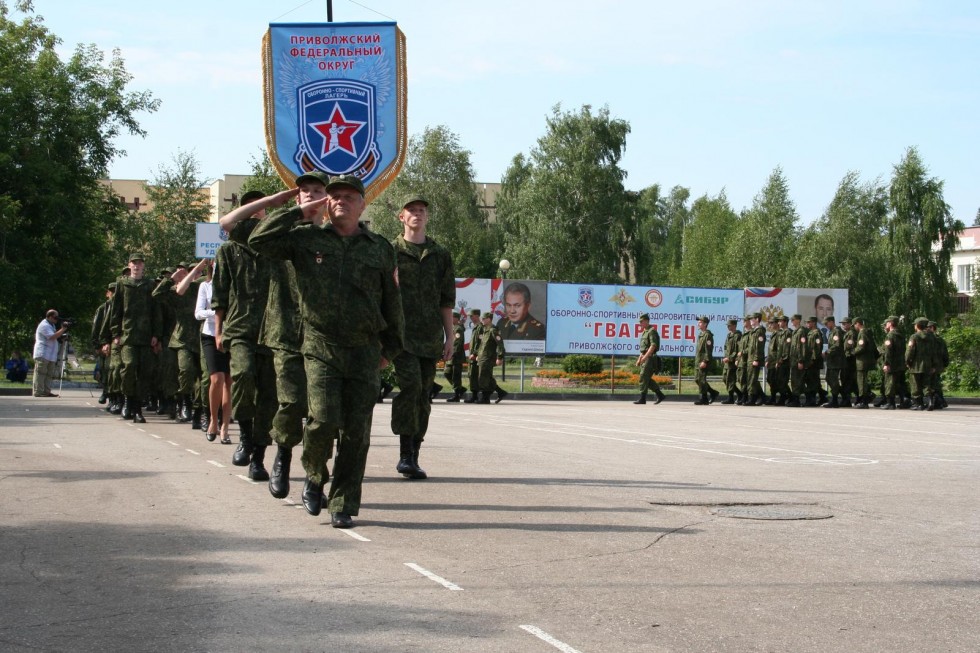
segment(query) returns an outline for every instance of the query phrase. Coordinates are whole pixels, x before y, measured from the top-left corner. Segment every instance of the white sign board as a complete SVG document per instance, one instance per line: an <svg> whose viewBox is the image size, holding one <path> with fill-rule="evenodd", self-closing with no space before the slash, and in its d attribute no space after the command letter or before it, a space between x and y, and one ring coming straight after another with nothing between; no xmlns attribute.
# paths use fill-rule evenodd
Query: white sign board
<svg viewBox="0 0 980 653"><path fill-rule="evenodd" d="M218 223L206 222L196 224L196 234L195 257L199 259L211 259L215 258L218 247L228 240L228 235L225 231L221 229Z"/></svg>

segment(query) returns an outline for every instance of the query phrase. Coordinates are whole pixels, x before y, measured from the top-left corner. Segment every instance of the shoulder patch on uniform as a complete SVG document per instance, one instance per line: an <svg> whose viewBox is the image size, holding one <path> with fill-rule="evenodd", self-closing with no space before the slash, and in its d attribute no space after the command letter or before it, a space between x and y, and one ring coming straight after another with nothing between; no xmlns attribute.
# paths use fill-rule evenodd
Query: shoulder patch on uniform
<svg viewBox="0 0 980 653"><path fill-rule="evenodd" d="M765 340L765 337L760 335L758 338L758 339L760 342Z"/></svg>
<svg viewBox="0 0 980 653"><path fill-rule="evenodd" d="M885 344L886 347L890 347L891 345L891 340L886 340L884 344Z"/></svg>
<svg viewBox="0 0 980 653"><path fill-rule="evenodd" d="M861 338L858 342L859 345L863 345L864 344L864 340L862 339Z"/></svg>
<svg viewBox="0 0 980 653"><path fill-rule="evenodd" d="M839 341L839 336L835 335L833 338L834 342Z"/></svg>

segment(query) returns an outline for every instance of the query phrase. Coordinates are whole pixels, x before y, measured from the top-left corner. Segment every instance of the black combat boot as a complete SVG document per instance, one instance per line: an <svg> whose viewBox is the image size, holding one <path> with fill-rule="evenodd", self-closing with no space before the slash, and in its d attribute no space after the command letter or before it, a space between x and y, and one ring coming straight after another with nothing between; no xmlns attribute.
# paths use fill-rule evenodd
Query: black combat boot
<svg viewBox="0 0 980 653"><path fill-rule="evenodd" d="M202 407L197 407L193 408L191 420L191 429L197 430L201 428L202 412Z"/></svg>
<svg viewBox="0 0 980 653"><path fill-rule="evenodd" d="M265 481L270 479L269 474L264 465L264 457L267 446L253 446L249 467L248 478L254 481Z"/></svg>
<svg viewBox="0 0 980 653"><path fill-rule="evenodd" d="M292 453L292 449L282 445L278 445L276 455L269 480L269 490L272 496L278 499L284 498L288 496L290 487L289 480Z"/></svg>
<svg viewBox="0 0 980 653"><path fill-rule="evenodd" d="M933 411L935 408L935 395L931 396L927 396L925 402L925 411Z"/></svg>
<svg viewBox="0 0 980 653"><path fill-rule="evenodd" d="M121 396L117 393L111 393L110 397L109 406L107 409L107 413L115 415L120 415L123 407L123 400Z"/></svg>
<svg viewBox="0 0 980 653"><path fill-rule="evenodd" d="M131 420L133 417L132 401L133 401L131 397L125 395L122 405L120 413L121 418L125 420Z"/></svg>
<svg viewBox="0 0 980 653"><path fill-rule="evenodd" d="M709 388L709 404L716 402L720 396L720 393L716 390Z"/></svg>
<svg viewBox="0 0 980 653"><path fill-rule="evenodd" d="M646 404L646 400L647 394L646 392L642 392L639 398L632 403L637 404Z"/></svg>
<svg viewBox="0 0 980 653"><path fill-rule="evenodd" d="M442 391L442 386L434 382L430 389L429 394L429 400L430 404Z"/></svg>
<svg viewBox="0 0 980 653"><path fill-rule="evenodd" d="M477 403L482 404L490 404L491 402L490 396L491 392L481 392Z"/></svg>
<svg viewBox="0 0 980 653"><path fill-rule="evenodd" d="M200 427L202 431L207 432L210 425L210 410L204 410L202 406L202 411L200 421Z"/></svg>
<svg viewBox="0 0 980 653"><path fill-rule="evenodd" d="M505 398L510 394L502 388L498 387L496 391L497 397L494 403L498 404Z"/></svg>
<svg viewBox="0 0 980 653"><path fill-rule="evenodd" d="M177 396L167 399L167 414L169 418L174 421L178 421L179 405L179 400Z"/></svg>
<svg viewBox="0 0 980 653"><path fill-rule="evenodd" d="M895 397L892 395L887 397L887 402L882 407L883 409L888 410L895 410L896 408Z"/></svg>
<svg viewBox="0 0 980 653"><path fill-rule="evenodd" d="M305 482L302 497L302 501L305 508L309 514L315 516L319 515L322 509L324 501L323 492L323 483L314 483L311 479L307 478Z"/></svg>
<svg viewBox="0 0 980 653"><path fill-rule="evenodd" d="M239 419L240 435L240 443L233 455L232 462L234 466L245 466L249 465L253 450L252 439L253 434L252 429L253 423L252 419ZM225 415L225 420L229 417Z"/></svg>
<svg viewBox="0 0 980 653"><path fill-rule="evenodd" d="M140 399L129 397L130 406L132 407L133 421L135 423L142 424L147 423L142 413L142 408Z"/></svg>
<svg viewBox="0 0 980 653"><path fill-rule="evenodd" d="M448 403L459 403L464 396L465 396L465 392L462 392L458 390L455 390L453 396L445 400Z"/></svg>
<svg viewBox="0 0 980 653"><path fill-rule="evenodd" d="M835 393L830 400L821 407L825 408L839 408L839 397Z"/></svg>
<svg viewBox="0 0 980 653"><path fill-rule="evenodd" d="M192 416L191 399L189 395L184 394L179 396L179 407L177 417L178 423L186 423L192 421Z"/></svg>
<svg viewBox="0 0 980 653"><path fill-rule="evenodd" d="M660 403L665 399L665 395L659 390L660 389L656 390L656 398L654 402L655 405Z"/></svg>
<svg viewBox="0 0 980 653"><path fill-rule="evenodd" d="M409 477L415 472L415 467L412 460L413 450L413 446L412 437L408 435L399 435L400 451L400 459L396 466L396 471L400 474Z"/></svg>
<svg viewBox="0 0 980 653"><path fill-rule="evenodd" d="M479 392L473 391L468 399L464 399L464 403L472 404L477 402L479 398Z"/></svg>
<svg viewBox="0 0 980 653"><path fill-rule="evenodd" d="M407 477L411 479L418 480L427 479L427 473L419 465L418 460L420 451L421 443L418 443L414 445L412 452L411 460L414 470L412 474Z"/></svg>
<svg viewBox="0 0 980 653"><path fill-rule="evenodd" d="M735 393L731 391L729 391L727 400L720 402L724 405L733 405L735 402Z"/></svg>
<svg viewBox="0 0 980 653"><path fill-rule="evenodd" d="M702 392L697 400L692 403L699 406L702 405L707 405L710 403L708 399L707 393Z"/></svg>
<svg viewBox="0 0 980 653"><path fill-rule="evenodd" d="M98 404L102 405L106 404L108 400L108 395L106 390L103 386L103 390L98 400Z"/></svg>

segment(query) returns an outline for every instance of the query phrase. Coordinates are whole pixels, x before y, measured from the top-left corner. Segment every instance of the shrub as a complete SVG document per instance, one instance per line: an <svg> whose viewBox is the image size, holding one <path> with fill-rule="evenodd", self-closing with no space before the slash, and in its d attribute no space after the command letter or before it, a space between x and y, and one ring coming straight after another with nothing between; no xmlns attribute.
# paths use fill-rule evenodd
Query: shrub
<svg viewBox="0 0 980 653"><path fill-rule="evenodd" d="M565 357L562 362L562 370L569 374L598 374L603 372L604 366L604 362L601 356L595 355L581 355L573 354Z"/></svg>

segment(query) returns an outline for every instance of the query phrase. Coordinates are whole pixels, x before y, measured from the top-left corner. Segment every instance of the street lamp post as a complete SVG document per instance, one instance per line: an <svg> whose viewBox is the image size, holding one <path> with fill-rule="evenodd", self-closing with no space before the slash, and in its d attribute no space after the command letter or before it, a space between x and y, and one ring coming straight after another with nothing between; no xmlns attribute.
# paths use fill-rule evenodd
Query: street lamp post
<svg viewBox="0 0 980 653"><path fill-rule="evenodd" d="M507 274L511 267L510 261L506 259L501 259L498 265L502 279L506 281ZM502 358L501 379L502 381L506 381L506 353Z"/></svg>

